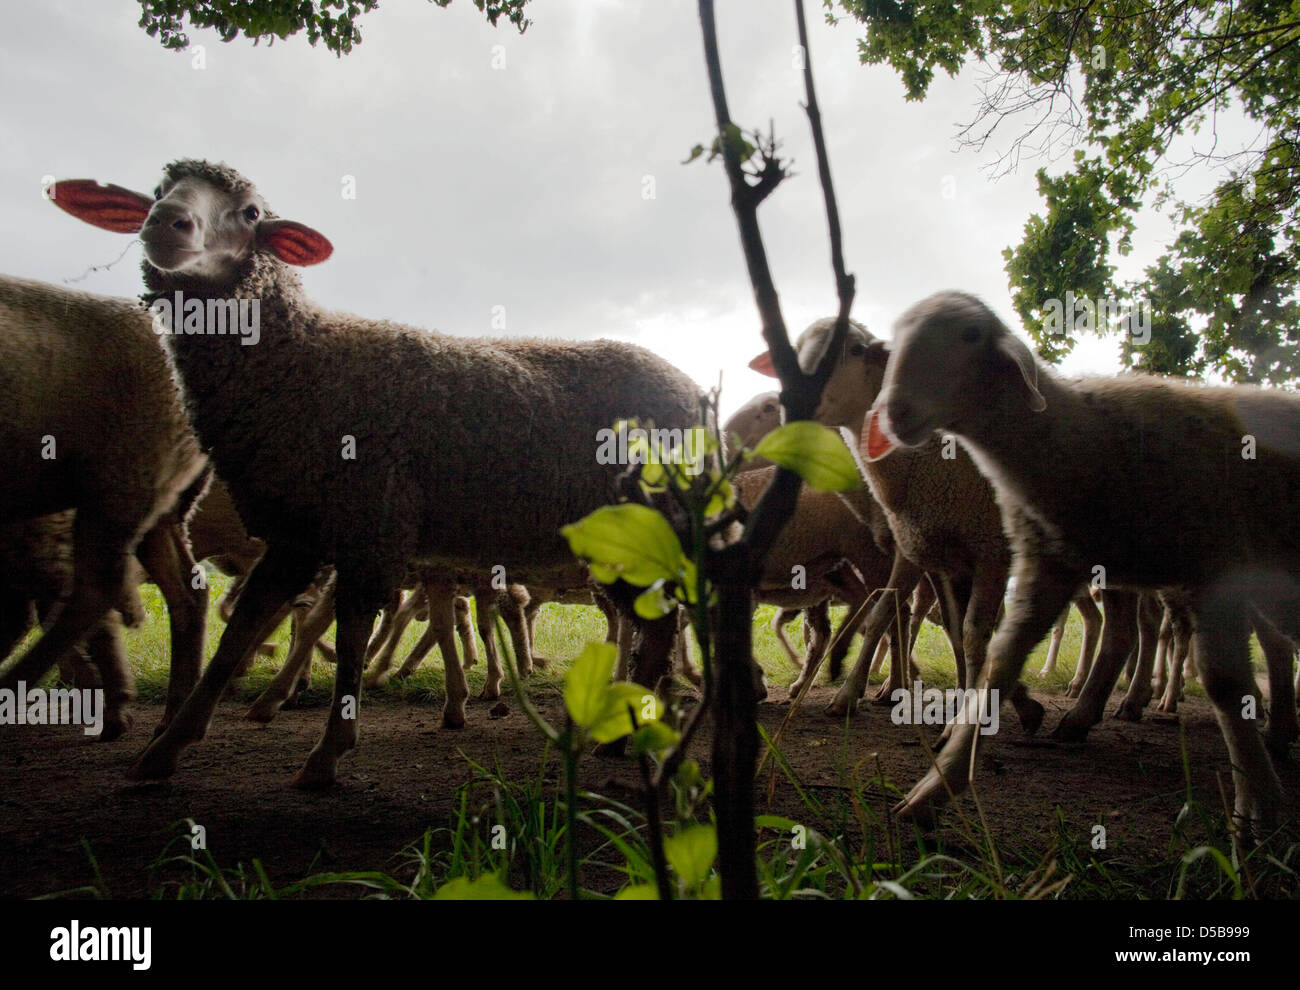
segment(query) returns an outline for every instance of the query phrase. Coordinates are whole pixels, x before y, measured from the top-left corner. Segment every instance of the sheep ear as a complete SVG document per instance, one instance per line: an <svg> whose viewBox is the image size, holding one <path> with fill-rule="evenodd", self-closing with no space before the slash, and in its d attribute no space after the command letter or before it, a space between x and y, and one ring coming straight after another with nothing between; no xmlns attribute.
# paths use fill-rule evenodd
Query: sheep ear
<svg viewBox="0 0 1300 990"><path fill-rule="evenodd" d="M1018 338L1008 332L1001 335L996 345L999 352L1013 362L1019 371L1025 392L1025 399L1031 411L1040 412L1046 407L1046 403L1037 387L1037 364L1029 348Z"/></svg>
<svg viewBox="0 0 1300 990"><path fill-rule="evenodd" d="M66 212L96 227L120 233L136 233L140 231L154 202L153 198L116 185L102 185L94 179L57 181L49 190L49 200Z"/></svg>
<svg viewBox="0 0 1300 990"><path fill-rule="evenodd" d="M281 261L296 266L310 266L327 260L332 254L333 246L323 235L311 228L297 222L285 220L268 220L259 224L257 234L258 246L269 250Z"/></svg>
<svg viewBox="0 0 1300 990"><path fill-rule="evenodd" d="M882 459L894 449L894 444L880 427L879 420L880 414L879 410L873 408L868 414L866 428L862 440L861 447L869 463Z"/></svg>
<svg viewBox="0 0 1300 990"><path fill-rule="evenodd" d="M769 351L764 351L749 362L749 367L753 370L761 374L771 377L778 377Z"/></svg>

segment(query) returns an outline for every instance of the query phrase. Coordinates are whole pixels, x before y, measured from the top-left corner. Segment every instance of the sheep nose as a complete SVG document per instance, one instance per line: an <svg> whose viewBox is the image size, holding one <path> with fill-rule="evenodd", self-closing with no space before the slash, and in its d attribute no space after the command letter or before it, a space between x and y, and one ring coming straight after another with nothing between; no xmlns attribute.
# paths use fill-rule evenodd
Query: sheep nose
<svg viewBox="0 0 1300 990"><path fill-rule="evenodd" d="M157 231L166 228L184 235L192 235L198 228L197 217L190 211L182 207L156 204L146 220L145 228L153 228Z"/></svg>
<svg viewBox="0 0 1300 990"><path fill-rule="evenodd" d="M896 431L905 428L915 413L911 405L904 397L892 396L887 403L886 408L889 421Z"/></svg>

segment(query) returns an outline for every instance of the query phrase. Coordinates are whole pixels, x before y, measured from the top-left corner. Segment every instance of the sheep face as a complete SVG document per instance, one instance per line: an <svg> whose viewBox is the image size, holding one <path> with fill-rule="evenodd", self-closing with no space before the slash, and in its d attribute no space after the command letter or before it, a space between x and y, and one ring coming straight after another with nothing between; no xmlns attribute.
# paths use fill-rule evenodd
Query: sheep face
<svg viewBox="0 0 1300 990"><path fill-rule="evenodd" d="M752 449L765 436L781 424L781 407L778 393L774 392L761 393L750 400L727 420L724 429L728 437L728 447L732 452L743 446Z"/></svg>
<svg viewBox="0 0 1300 990"><path fill-rule="evenodd" d="M151 196L113 185L102 185L94 180L67 180L53 185L50 198L59 207L90 224L116 232L139 234L148 263L162 273L173 273L189 281L220 286L233 284L254 251L266 251L285 263L302 266L327 260L333 247L321 234L302 224L273 217L251 183L230 168L190 159L169 164L164 181Z"/></svg>
<svg viewBox="0 0 1300 990"><path fill-rule="evenodd" d="M1030 350L977 298L963 293L947 292L929 297L908 310L897 322L891 357L867 424L868 458L884 457L894 445L914 447L924 443L935 430L949 429L961 434L964 423L990 400L990 390L1015 390L1032 411L1041 411L1045 404L1037 388L1037 366Z"/></svg>
<svg viewBox="0 0 1300 990"><path fill-rule="evenodd" d="M880 388L889 352L887 343L876 338L860 323L850 320L848 330L838 359L824 388L816 414L817 421L832 427L845 426L857 432ZM808 374L814 371L834 332L835 318L826 318L814 322L800 335L795 344L801 370ZM775 377L769 354L765 352L750 362L750 368Z"/></svg>

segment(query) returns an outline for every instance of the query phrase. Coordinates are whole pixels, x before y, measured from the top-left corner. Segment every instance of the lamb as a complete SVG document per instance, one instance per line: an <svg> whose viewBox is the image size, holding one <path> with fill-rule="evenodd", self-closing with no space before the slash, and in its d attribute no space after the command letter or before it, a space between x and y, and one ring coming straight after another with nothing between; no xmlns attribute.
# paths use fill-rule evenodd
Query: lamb
<svg viewBox="0 0 1300 990"><path fill-rule="evenodd" d="M206 483L206 461L182 409L174 380L148 314L131 301L87 294L10 276L0 276L0 517L12 523L73 509L74 578L67 601L43 636L0 677L0 688L12 689L19 680L34 683L53 665L70 654L123 598L129 557L136 551L167 600L172 638L172 667L164 725L199 678L206 612L206 590L190 581L194 562L184 539L183 520Z"/></svg>
<svg viewBox="0 0 1300 990"><path fill-rule="evenodd" d="M1292 510L1300 490L1300 397L1250 386L1210 387L1140 376L1068 382L1057 377L976 297L949 291L923 300L899 319L892 358L863 437L869 457L884 457L896 446L924 446L936 429L954 432L993 486L1014 551L1015 594L992 645L980 687L1004 692L1015 684L1026 657L1094 566L1103 566L1108 586L1145 590L1178 589L1185 594L1193 625L1193 655L1226 740L1235 779L1235 818L1269 827L1278 817L1282 788L1244 700L1255 692L1248 651L1250 612L1255 609L1291 640L1300 634L1300 524ZM973 724L958 724L934 767L900 805L904 814L924 815L951 790L962 790L975 736Z"/></svg>
<svg viewBox="0 0 1300 990"><path fill-rule="evenodd" d="M954 441L935 436L918 450L884 463L867 465L866 476L873 496L885 514L899 554L887 585L904 598L911 594L925 572L938 579L939 604L956 657L959 686L970 687L982 666L988 642L999 615L1007 584L1010 556L990 487ZM887 348L859 323L851 320L840 357L822 394L816 419L829 426L846 428L857 435L881 381L887 357ZM866 689L871 656L865 649L826 711L839 718L851 711ZM795 343L802 365L814 366L828 345L836 321L826 318L812 323ZM1025 730L1032 734L1040 725L1044 709L1017 683L1013 701ZM903 688L901 666L894 665L882 699ZM889 602L882 599L866 622L869 630L888 617ZM765 352L750 363L753 369L770 373L770 359Z"/></svg>
<svg viewBox="0 0 1300 990"><path fill-rule="evenodd" d="M228 677L280 608L328 562L336 567L337 654L334 698L325 732L294 782L315 789L334 782L339 758L355 746L363 657L377 610L400 584L409 561L476 573L506 562L518 569L508 579L526 584L572 562L559 528L608 503L620 468L606 441L613 423L630 417L662 429L689 431L701 417L702 393L687 376L642 348L618 342L459 338L378 320L325 312L310 302L293 267L324 262L333 251L326 238L305 225L275 217L249 181L227 166L187 159L169 164L153 197L84 180L56 185L56 204L89 223L142 236L146 297L160 315L176 300L183 305L164 340L185 394L187 410L252 535L267 540L268 550L248 580L214 657L179 714L131 768L134 778L171 777L185 747L203 736ZM648 685L660 676L675 618L645 624L633 666L636 680ZM194 331L227 329L203 320L204 310L221 314L224 300L243 300L258 337ZM449 664L444 725L463 726L467 689L460 664Z"/></svg>

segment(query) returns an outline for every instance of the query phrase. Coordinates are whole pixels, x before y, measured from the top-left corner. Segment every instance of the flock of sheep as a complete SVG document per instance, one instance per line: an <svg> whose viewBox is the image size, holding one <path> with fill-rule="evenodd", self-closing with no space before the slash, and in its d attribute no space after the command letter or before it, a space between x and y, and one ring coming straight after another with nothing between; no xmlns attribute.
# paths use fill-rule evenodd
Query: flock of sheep
<svg viewBox="0 0 1300 990"><path fill-rule="evenodd" d="M339 758L356 744L360 691L386 682L403 629L417 617L429 627L396 676L406 676L436 643L446 663L445 725L464 725L468 690L463 667L477 661L467 594L473 594L489 670L483 697L498 697L504 673L489 625L494 609L505 619L523 673L533 666L532 627L541 601L596 601L635 681L655 689L669 673L679 618L638 619L626 591L595 589L558 530L615 499L618 466L597 463L594 438L621 418L686 430L702 419L702 395L690 378L646 350L624 343L454 337L320 309L306 297L295 268L328 259L332 246L312 228L274 216L252 184L229 167L189 159L169 164L152 196L80 179L51 187L53 203L84 221L143 240L144 302L177 304L167 327L139 304L0 277L0 485L0 658L40 620L44 635L4 673L0 687L34 682L58 662L75 681L92 665L106 693L105 736L125 731L132 686L119 628L143 615L135 590L145 574L161 588L171 620L171 673L163 723L130 772L139 779L167 778L208 727L219 699L286 615L296 626L286 665L247 715L267 721L302 687L314 648L336 661L335 695L324 734L294 782L309 789L333 782ZM960 685L1010 699L1026 732L1037 731L1045 712L1019 681L1026 656L1051 631L1074 601L1085 617L1084 650L1058 736L1079 740L1098 719L1126 660L1136 659L1120 718L1140 719L1156 673L1161 708L1173 711L1191 657L1215 707L1234 767L1237 815L1266 828L1277 822L1282 794L1266 748L1283 757L1298 731L1290 669L1300 628L1300 526L1290 509L1300 491L1300 399L1273 390L1195 386L1139 377L1068 382L1053 376L977 299L952 292L927 299L903 316L892 344L852 323L817 414L861 447L866 488L840 497L805 489L766 563L755 599L778 606L777 635L799 613L806 617L808 653L791 695L802 689L832 645L828 605L843 600L862 619L863 649L829 708L842 716L865 694L869 670L890 654L884 698L907 685L918 626L933 611L952 644ZM964 786L978 719L950 723L935 766L902 803L916 817ZM207 591L197 562L207 559L236 579L222 609L228 625L206 670L201 658ZM728 443L753 447L782 417L775 393L749 402L725 426ZM1271 709L1265 737L1257 730L1247 636L1255 629L1268 659ZM776 468L753 460L735 480L739 501L752 507ZM813 368L830 341L832 321L818 321L797 342L802 367ZM256 301L256 343L214 317L235 313L231 300ZM840 634L829 660L834 678L851 637ZM319 638L337 620L335 649ZM1089 591L1100 588L1105 628Z"/></svg>

